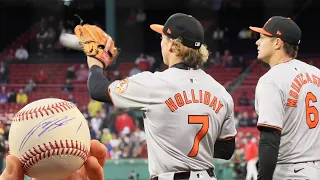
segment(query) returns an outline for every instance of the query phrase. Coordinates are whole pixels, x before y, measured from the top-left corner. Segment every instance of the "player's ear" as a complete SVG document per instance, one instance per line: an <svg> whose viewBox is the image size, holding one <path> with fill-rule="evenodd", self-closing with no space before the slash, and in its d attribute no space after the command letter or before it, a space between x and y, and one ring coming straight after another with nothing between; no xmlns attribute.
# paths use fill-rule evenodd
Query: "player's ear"
<svg viewBox="0 0 320 180"><path fill-rule="evenodd" d="M276 42L274 42L275 46L275 49L278 50L283 46L283 42L280 38L276 38L274 41Z"/></svg>
<svg viewBox="0 0 320 180"><path fill-rule="evenodd" d="M169 39L169 47L168 45L169 49L169 52L173 52L172 51L174 45L174 41L171 39Z"/></svg>

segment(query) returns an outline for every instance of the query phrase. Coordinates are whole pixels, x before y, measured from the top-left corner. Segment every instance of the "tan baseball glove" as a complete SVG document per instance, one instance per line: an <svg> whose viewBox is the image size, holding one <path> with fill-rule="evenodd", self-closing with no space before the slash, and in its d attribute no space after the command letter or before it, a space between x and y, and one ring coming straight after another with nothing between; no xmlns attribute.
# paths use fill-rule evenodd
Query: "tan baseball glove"
<svg viewBox="0 0 320 180"><path fill-rule="evenodd" d="M83 24L85 25L77 25L74 30L77 37L84 52L87 56L93 57L100 61L103 65L105 69L110 63L117 57L118 53L118 51L114 44L114 42L111 37L107 34L100 28L96 26L87 24Z"/></svg>

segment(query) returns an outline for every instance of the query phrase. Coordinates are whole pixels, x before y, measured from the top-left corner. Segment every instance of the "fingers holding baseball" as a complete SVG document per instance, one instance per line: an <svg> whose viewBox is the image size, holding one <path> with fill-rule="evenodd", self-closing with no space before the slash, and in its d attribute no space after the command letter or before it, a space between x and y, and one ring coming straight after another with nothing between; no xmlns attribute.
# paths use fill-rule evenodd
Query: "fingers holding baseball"
<svg viewBox="0 0 320 180"><path fill-rule="evenodd" d="M104 177L103 166L101 166L98 160L98 159L93 156L90 156L87 160L84 166L86 170L88 178L91 180L104 180Z"/></svg>
<svg viewBox="0 0 320 180"><path fill-rule="evenodd" d="M101 166L103 167L106 161L107 157L107 150L105 146L103 144L96 140L92 140L91 142L90 155L91 156L95 157L98 161L100 165Z"/></svg>
<svg viewBox="0 0 320 180"><path fill-rule="evenodd" d="M0 180L23 180L24 178L24 174L22 166L20 160L16 157L12 155L8 155L6 159L6 168L0 177Z"/></svg>

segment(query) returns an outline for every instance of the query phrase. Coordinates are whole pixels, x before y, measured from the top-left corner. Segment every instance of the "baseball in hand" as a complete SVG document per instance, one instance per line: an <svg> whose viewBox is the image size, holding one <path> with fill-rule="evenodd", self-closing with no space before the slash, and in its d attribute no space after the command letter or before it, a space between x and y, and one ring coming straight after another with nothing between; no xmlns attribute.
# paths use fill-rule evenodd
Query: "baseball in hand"
<svg viewBox="0 0 320 180"><path fill-rule="evenodd" d="M76 35L67 33L62 33L59 38L59 40L62 46L66 47L70 49L81 51L82 51L82 49L79 43L79 41Z"/></svg>
<svg viewBox="0 0 320 180"><path fill-rule="evenodd" d="M9 134L9 143L10 153L20 159L25 174L31 177L41 180L57 180L68 176L82 167L88 156L90 148L90 134L87 122L83 115L73 103L64 100L53 98L47 98L32 102L21 109L13 118Z"/></svg>

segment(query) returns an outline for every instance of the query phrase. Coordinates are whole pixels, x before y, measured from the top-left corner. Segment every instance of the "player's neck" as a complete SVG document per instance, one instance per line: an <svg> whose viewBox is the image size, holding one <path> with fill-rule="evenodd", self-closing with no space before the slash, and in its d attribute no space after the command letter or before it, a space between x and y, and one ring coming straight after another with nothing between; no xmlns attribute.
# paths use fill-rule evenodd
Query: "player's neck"
<svg viewBox="0 0 320 180"><path fill-rule="evenodd" d="M168 66L170 67L181 62L182 62L181 58L176 57L172 57L169 61Z"/></svg>
<svg viewBox="0 0 320 180"><path fill-rule="evenodd" d="M279 64L287 62L293 59L294 58L285 55L283 56L277 56L271 57L270 61L269 62L270 68L271 68Z"/></svg>

